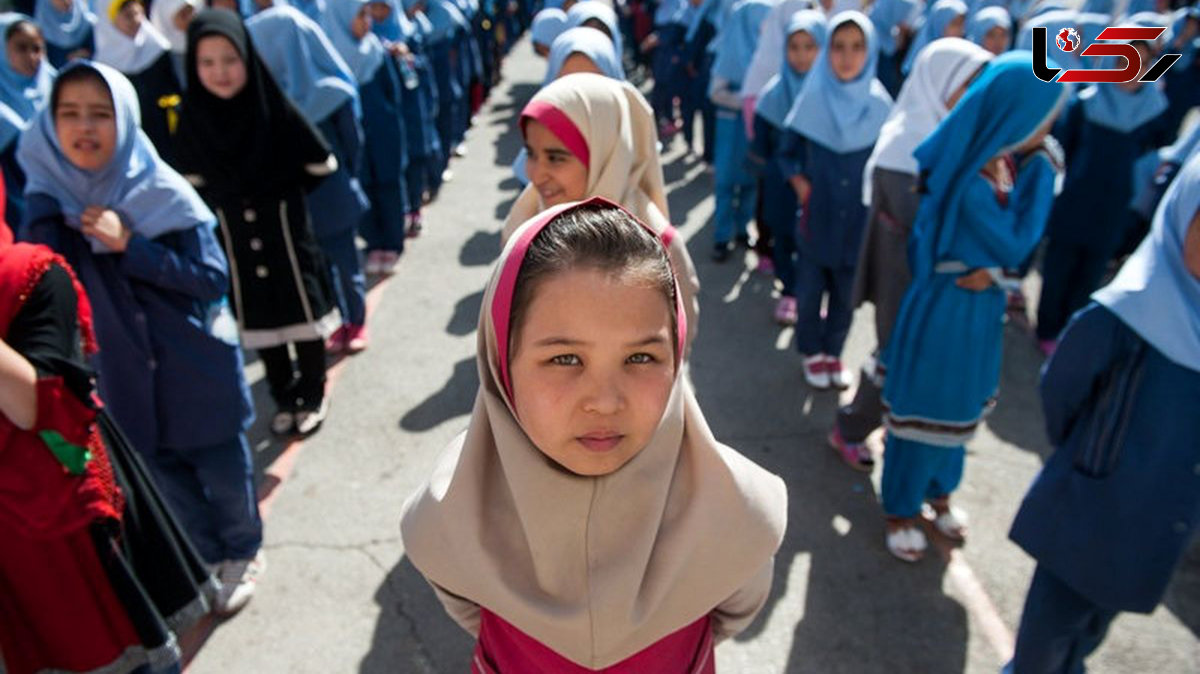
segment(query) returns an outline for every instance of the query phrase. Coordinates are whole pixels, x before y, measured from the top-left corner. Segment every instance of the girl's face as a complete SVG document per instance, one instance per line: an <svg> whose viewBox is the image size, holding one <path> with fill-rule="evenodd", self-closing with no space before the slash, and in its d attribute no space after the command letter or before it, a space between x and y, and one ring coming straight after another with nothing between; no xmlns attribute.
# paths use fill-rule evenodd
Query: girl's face
<svg viewBox="0 0 1200 674"><path fill-rule="evenodd" d="M63 153L72 164L81 170L98 171L108 165L115 151L117 132L114 106L111 93L106 85L93 78L65 82L59 89L54 117L56 133Z"/></svg>
<svg viewBox="0 0 1200 674"><path fill-rule="evenodd" d="M579 52L575 52L566 59L563 64L556 79L575 73L583 73L604 74L601 70L589 56Z"/></svg>
<svg viewBox="0 0 1200 674"><path fill-rule="evenodd" d="M146 17L144 8L139 0L127 0L121 7L113 21L113 25L122 33L131 38L135 37Z"/></svg>
<svg viewBox="0 0 1200 674"><path fill-rule="evenodd" d="M426 4L423 0L413 3L405 9L406 15L410 18L414 17L425 9Z"/></svg>
<svg viewBox="0 0 1200 674"><path fill-rule="evenodd" d="M533 43L534 50L537 55L543 58L548 58L550 50L550 46L543 44L537 43Z"/></svg>
<svg viewBox="0 0 1200 674"><path fill-rule="evenodd" d="M942 37L957 37L962 38L965 34L965 15L958 15L948 23L943 32Z"/></svg>
<svg viewBox="0 0 1200 674"><path fill-rule="evenodd" d="M245 64L235 46L225 36L209 35L200 39L196 46L197 74L202 86L215 96L227 100L237 95L246 86L247 76Z"/></svg>
<svg viewBox="0 0 1200 674"><path fill-rule="evenodd" d="M588 169L546 126L535 120L530 119L525 122L525 135L527 155L526 169L528 178L540 195L545 208L568 202L581 200L587 195Z"/></svg>
<svg viewBox="0 0 1200 674"><path fill-rule="evenodd" d="M1010 32L1005 28L1001 26L995 26L988 31L984 36L981 46L990 52L996 55L1002 54L1009 49L1010 37Z"/></svg>
<svg viewBox="0 0 1200 674"><path fill-rule="evenodd" d="M355 39L361 41L367 34L370 30L371 26L371 20L368 14L367 6L364 5L355 16L350 26L350 30Z"/></svg>
<svg viewBox="0 0 1200 674"><path fill-rule="evenodd" d="M790 35L787 42L786 59L792 70L798 73L808 73L819 53L819 47L815 39L808 33L804 31L799 31Z"/></svg>
<svg viewBox="0 0 1200 674"><path fill-rule="evenodd" d="M863 72L867 59L866 40L862 29L853 23L843 23L832 35L830 41L830 64L835 75L840 81L847 82L854 80Z"/></svg>
<svg viewBox="0 0 1200 674"><path fill-rule="evenodd" d="M55 9L57 11L61 13L66 13L71 9L74 4L74 0L52 0L52 5Z"/></svg>
<svg viewBox="0 0 1200 674"><path fill-rule="evenodd" d="M593 268L579 268L554 275L538 283L514 344L510 370L517 415L530 440L548 457L577 475L598 476L614 472L638 454L650 442L666 409L675 376L670 304L659 289Z"/></svg>
<svg viewBox="0 0 1200 674"><path fill-rule="evenodd" d="M390 6L384 2L371 2L367 4L367 8L371 22L377 24L384 22L390 17L392 10Z"/></svg>
<svg viewBox="0 0 1200 674"><path fill-rule="evenodd" d="M172 22L177 30L186 33L187 28L195 14L195 7L190 4L184 4L175 14L172 18Z"/></svg>
<svg viewBox="0 0 1200 674"><path fill-rule="evenodd" d="M6 53L9 64L13 71L25 77L34 77L45 59L45 44L39 29L33 24L26 21L18 23L8 39L6 45Z"/></svg>

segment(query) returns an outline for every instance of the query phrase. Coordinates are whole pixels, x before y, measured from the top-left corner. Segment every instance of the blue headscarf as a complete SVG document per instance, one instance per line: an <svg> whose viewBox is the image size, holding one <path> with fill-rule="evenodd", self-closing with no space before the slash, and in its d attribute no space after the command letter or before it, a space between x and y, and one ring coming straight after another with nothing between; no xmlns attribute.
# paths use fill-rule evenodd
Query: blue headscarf
<svg viewBox="0 0 1200 674"><path fill-rule="evenodd" d="M685 42L690 42L694 39L700 28L705 20L711 21L715 13L721 4L722 0L704 0L699 8L690 13L688 26L685 35Z"/></svg>
<svg viewBox="0 0 1200 674"><path fill-rule="evenodd" d="M470 31L470 25L455 4L449 0L428 0L426 6L425 13L432 26L432 31L429 36L430 42L439 42L452 38L458 31Z"/></svg>
<svg viewBox="0 0 1200 674"><path fill-rule="evenodd" d="M247 20L245 25L261 58L282 89L313 125L317 125L348 101L352 101L358 111L358 94L355 78L320 27L299 11L289 6L276 6L262 12Z"/></svg>
<svg viewBox="0 0 1200 674"><path fill-rule="evenodd" d="M591 59L607 78L625 80L623 67L616 54L613 43L599 31L585 27L578 27L567 30L556 38L550 49L547 71L543 86L555 80L569 56L579 52Z"/></svg>
<svg viewBox="0 0 1200 674"><path fill-rule="evenodd" d="M962 98L935 130L914 152L926 193L922 198L912 239L910 253L914 277L929 275L953 244L960 206L969 186L989 160L1015 149L1057 113L1069 95L1069 85L1043 82L1035 77L1030 66L1032 55L1026 51L1010 51L993 59L970 85Z"/></svg>
<svg viewBox="0 0 1200 674"><path fill-rule="evenodd" d="M1005 7L991 6L980 10L970 18L965 38L983 47L985 36L994 28L1001 27L1008 31L1011 37L1012 25L1012 19Z"/></svg>
<svg viewBox="0 0 1200 674"><path fill-rule="evenodd" d="M767 0L741 0L733 9L728 20L728 24L722 27L718 36L717 55L712 67L712 76L724 79L732 85L740 86L753 57L762 25L772 6Z"/></svg>
<svg viewBox="0 0 1200 674"><path fill-rule="evenodd" d="M378 37L369 31L360 41L351 33L351 25L358 13L368 4L368 0L331 0L327 10L322 17L321 26L335 49L343 59L360 86L373 80L387 55Z"/></svg>
<svg viewBox="0 0 1200 674"><path fill-rule="evenodd" d="M567 11L568 24L570 28L581 27L586 22L593 19L602 22L608 30L616 52L618 56L623 55L623 38L616 14L611 7L597 0L580 0Z"/></svg>
<svg viewBox="0 0 1200 674"><path fill-rule="evenodd" d="M51 90L56 71L45 58L34 76L28 77L14 71L8 58L0 56L0 149L6 149L29 124L35 114L48 104ZM5 36L15 23L23 21L36 25L31 18L23 14L12 12L0 13L0 36Z"/></svg>
<svg viewBox="0 0 1200 674"><path fill-rule="evenodd" d="M863 13L851 10L839 13L828 23L827 42L831 43L838 28L848 23L856 24L865 36L867 58L859 76L850 82L842 82L833 71L828 48L823 50L806 79L801 91L784 122L790 129L836 153L850 153L872 147L878 138L879 132L891 109L892 99L875 75L879 56L872 23Z"/></svg>
<svg viewBox="0 0 1200 674"><path fill-rule="evenodd" d="M380 39L389 43L404 42L411 38L416 32L417 28L408 16L398 0L368 0L368 2L377 2L388 5L390 11L388 17L382 21L372 21L371 30Z"/></svg>
<svg viewBox="0 0 1200 674"><path fill-rule="evenodd" d="M1085 13L1112 14L1114 9L1115 4L1114 0L1085 0L1079 11Z"/></svg>
<svg viewBox="0 0 1200 674"><path fill-rule="evenodd" d="M916 57L922 48L930 42L945 36L945 30L954 19L967 14L967 5L961 0L937 0L928 11L923 24L914 39L908 51L902 66L902 73L908 74Z"/></svg>
<svg viewBox="0 0 1200 674"><path fill-rule="evenodd" d="M56 131L53 112L48 106L39 113L19 141L17 158L27 177L26 195L43 194L59 202L66 225L74 229L81 229L80 215L88 208L95 205L107 207L118 213L124 225L136 234L151 239L173 231L187 230L200 225L216 225L215 217L189 183L159 157L152 143L140 128L140 112L137 94L128 79L114 68L90 61L77 61L64 68L63 75L81 67L99 72L111 92L115 111L116 137L114 153L107 166L96 171L85 171L72 164L63 153ZM112 252L98 240L91 240L93 253Z"/></svg>
<svg viewBox="0 0 1200 674"><path fill-rule="evenodd" d="M663 26L678 22L680 17L684 15L686 7L690 4L687 0L660 0L653 17L653 26L658 27Z"/></svg>
<svg viewBox="0 0 1200 674"><path fill-rule="evenodd" d="M898 26L909 18L917 7L919 0L876 0L872 5L869 11L869 16L875 27L881 52L886 55L891 55L896 52L897 46L894 32Z"/></svg>
<svg viewBox="0 0 1200 674"><path fill-rule="evenodd" d="M35 0L34 18L41 29L46 42L60 48L73 48L82 43L93 28L96 18L89 8L86 0L73 0L70 9L65 12L58 11L51 0Z"/></svg>
<svg viewBox="0 0 1200 674"><path fill-rule="evenodd" d="M800 92L807 73L798 73L789 66L787 59L787 42L796 32L807 32L814 40L820 49L825 48L827 27L824 14L816 10L802 10L793 14L786 28L784 47L783 64L778 73L767 83L757 99L755 112L777 127L783 127L786 118Z"/></svg>
<svg viewBox="0 0 1200 674"><path fill-rule="evenodd" d="M320 24L323 16L327 13L327 9L326 0L283 0L280 4L284 4L294 7L314 22Z"/></svg>
<svg viewBox="0 0 1200 674"><path fill-rule="evenodd" d="M1088 121L1121 133L1127 133L1159 116L1168 108L1168 100L1163 91L1154 83L1144 83L1132 94L1115 84L1096 84L1079 93L1085 117ZM1163 16L1155 13L1143 13L1122 19L1117 25L1122 26L1151 27L1163 26ZM1116 57L1105 57L1102 68L1118 68Z"/></svg>
<svg viewBox="0 0 1200 674"><path fill-rule="evenodd" d="M540 44L548 47L553 44L554 40L567 29L567 14L560 9L542 9L534 18L530 28L531 41L535 44Z"/></svg>
<svg viewBox="0 0 1200 674"><path fill-rule="evenodd" d="M1118 316L1126 325L1174 363L1194 371L1200 371L1200 281L1187 270L1184 258L1184 245L1190 224L1200 207L1200 153L1193 153L1171 185L1155 213L1150 233L1109 285L1093 294L1093 298Z"/></svg>

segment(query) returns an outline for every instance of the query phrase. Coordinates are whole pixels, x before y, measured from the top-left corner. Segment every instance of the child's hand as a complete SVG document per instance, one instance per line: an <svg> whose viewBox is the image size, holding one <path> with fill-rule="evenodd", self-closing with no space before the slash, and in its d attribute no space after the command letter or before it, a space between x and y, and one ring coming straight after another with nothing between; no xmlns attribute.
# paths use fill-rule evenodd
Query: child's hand
<svg viewBox="0 0 1200 674"><path fill-rule="evenodd" d="M82 233L98 240L113 252L124 252L133 232L124 226L115 212L109 209L98 206L91 206L81 214Z"/></svg>
<svg viewBox="0 0 1200 674"><path fill-rule="evenodd" d="M979 292L985 290L993 285L993 279L989 271L985 268L980 268L958 277L955 282L958 287L975 292Z"/></svg>
<svg viewBox="0 0 1200 674"><path fill-rule="evenodd" d="M802 175L795 175L790 178L789 181L801 204L807 203L811 190L811 185L807 179Z"/></svg>

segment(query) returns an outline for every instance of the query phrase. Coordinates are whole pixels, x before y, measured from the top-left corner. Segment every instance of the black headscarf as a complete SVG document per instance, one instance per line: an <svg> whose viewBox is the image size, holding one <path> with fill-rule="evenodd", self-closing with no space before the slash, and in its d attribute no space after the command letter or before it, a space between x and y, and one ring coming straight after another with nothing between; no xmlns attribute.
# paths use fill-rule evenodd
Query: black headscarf
<svg viewBox="0 0 1200 674"><path fill-rule="evenodd" d="M175 139L178 167L184 174L199 174L204 180L202 191L218 198L236 196L281 196L298 184L311 189L314 180L305 170L305 164L323 164L330 155L330 149L318 130L311 126L291 101L287 98L261 60L240 17L230 11L205 9L196 14L187 31L186 76L189 84L183 97L183 108ZM243 89L231 99L220 99L205 88L198 78L196 47L201 38L218 35L230 40L246 65L247 80Z"/></svg>

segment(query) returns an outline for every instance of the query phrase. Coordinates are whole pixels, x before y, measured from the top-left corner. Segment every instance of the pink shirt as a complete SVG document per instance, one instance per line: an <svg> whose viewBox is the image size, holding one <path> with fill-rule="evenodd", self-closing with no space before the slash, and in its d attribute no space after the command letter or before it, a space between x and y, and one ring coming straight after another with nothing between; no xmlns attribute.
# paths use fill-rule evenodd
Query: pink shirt
<svg viewBox="0 0 1200 674"><path fill-rule="evenodd" d="M595 672L606 674L715 674L714 640L709 617L704 617L688 626L663 638L649 647L612 666L599 670L588 669L571 662L494 614L484 609L481 613L480 633L472 663L471 674L591 674Z"/></svg>

